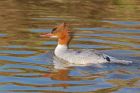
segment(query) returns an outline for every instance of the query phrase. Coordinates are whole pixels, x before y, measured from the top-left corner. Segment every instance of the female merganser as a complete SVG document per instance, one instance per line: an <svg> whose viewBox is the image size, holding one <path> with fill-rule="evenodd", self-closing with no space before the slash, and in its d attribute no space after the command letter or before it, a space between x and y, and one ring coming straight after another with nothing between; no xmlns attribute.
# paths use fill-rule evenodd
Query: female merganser
<svg viewBox="0 0 140 93"><path fill-rule="evenodd" d="M54 38L58 38L58 43L57 47L56 47L54 52L55 56L66 61L67 62L73 64L79 64L83 65L87 64L91 64L106 63L118 63L127 64L132 63L132 61L122 60L117 59L115 58L102 53L97 52L96 50L86 49L75 50L73 49L68 49L68 44L71 38L70 37L69 32L71 31L69 31L66 23L63 23L59 25L54 28L53 28L51 33L47 33L43 35L40 36L43 37L47 37Z"/></svg>

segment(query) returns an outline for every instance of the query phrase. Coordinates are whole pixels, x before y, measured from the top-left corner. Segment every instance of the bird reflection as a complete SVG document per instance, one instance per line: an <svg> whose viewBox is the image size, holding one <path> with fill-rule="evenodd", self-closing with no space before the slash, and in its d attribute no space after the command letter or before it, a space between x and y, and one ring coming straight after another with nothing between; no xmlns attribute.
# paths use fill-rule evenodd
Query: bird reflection
<svg viewBox="0 0 140 93"><path fill-rule="evenodd" d="M53 71L49 72L44 74L43 77L52 78L50 79L59 80L65 80L63 81L71 80L69 74L71 65L66 63L66 62L63 61L65 60L60 59L53 55L52 61L53 63Z"/></svg>

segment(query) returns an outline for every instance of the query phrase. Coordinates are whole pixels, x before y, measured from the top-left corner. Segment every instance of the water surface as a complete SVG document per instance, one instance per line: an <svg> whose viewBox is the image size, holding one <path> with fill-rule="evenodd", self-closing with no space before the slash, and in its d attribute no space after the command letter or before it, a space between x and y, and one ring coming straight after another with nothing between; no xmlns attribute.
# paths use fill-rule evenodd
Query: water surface
<svg viewBox="0 0 140 93"><path fill-rule="evenodd" d="M3 93L20 93L18 92L27 93L133 93L140 93L140 5L140 0L1 0L0 3L0 70L0 92ZM39 35L46 32L50 32L53 27L58 24L63 22L67 22L70 26L71 31L73 31L73 37L70 43L70 48L79 49L87 48L91 49L95 49L120 59L131 60L135 63L129 65L113 64L106 64L95 66L70 66L53 57L53 51L56 46L57 42L53 39L44 38L40 38Z"/></svg>

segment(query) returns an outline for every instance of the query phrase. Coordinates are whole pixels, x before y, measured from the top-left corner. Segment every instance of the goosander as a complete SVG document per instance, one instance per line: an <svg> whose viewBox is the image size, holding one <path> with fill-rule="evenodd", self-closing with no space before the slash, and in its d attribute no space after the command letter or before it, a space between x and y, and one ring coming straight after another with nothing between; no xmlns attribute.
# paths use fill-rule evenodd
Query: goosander
<svg viewBox="0 0 140 93"><path fill-rule="evenodd" d="M83 65L87 64L91 64L106 63L116 63L127 64L132 63L132 61L122 60L117 59L113 57L107 55L103 53L100 53L95 50L87 49L81 49L77 50L73 49L69 49L68 46L70 39L71 39L70 35L69 31L70 32L66 23L63 23L57 26L52 29L51 33L47 33L39 36L43 37L56 38L58 39L58 43L57 47L56 47L54 52L55 56L66 61L67 62L73 64L83 64Z"/></svg>

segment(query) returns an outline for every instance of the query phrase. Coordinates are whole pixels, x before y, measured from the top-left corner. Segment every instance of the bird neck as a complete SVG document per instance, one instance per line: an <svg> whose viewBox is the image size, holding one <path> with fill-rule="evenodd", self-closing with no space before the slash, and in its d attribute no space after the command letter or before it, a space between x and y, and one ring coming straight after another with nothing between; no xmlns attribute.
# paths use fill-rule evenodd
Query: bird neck
<svg viewBox="0 0 140 93"><path fill-rule="evenodd" d="M70 36L67 34L62 36L58 39L58 43L59 45L63 45L67 46L68 45L70 40Z"/></svg>

